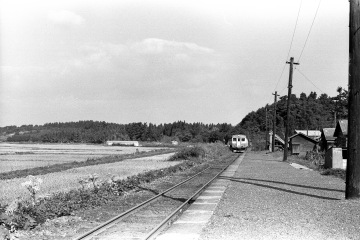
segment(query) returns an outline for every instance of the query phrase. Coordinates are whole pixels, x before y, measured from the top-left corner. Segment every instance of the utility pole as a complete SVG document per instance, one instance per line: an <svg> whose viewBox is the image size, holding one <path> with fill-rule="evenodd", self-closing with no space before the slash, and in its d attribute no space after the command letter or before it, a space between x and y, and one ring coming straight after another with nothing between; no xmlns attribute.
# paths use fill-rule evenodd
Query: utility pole
<svg viewBox="0 0 360 240"><path fill-rule="evenodd" d="M299 63L294 63L294 58L292 57L291 56L290 61L285 63L290 64L289 78L288 89L287 108L287 117L286 124L285 137L285 141L284 154L283 161L285 161L287 160L288 152L288 142L289 126L290 108L290 101L292 85L293 69L293 65L299 65Z"/></svg>
<svg viewBox="0 0 360 240"><path fill-rule="evenodd" d="M265 151L267 147L268 128L268 113L267 106L268 108L267 104L265 108L266 116L265 131Z"/></svg>
<svg viewBox="0 0 360 240"><path fill-rule="evenodd" d="M276 108L277 100L277 96L280 96L277 93L277 91L275 91L274 98L274 109L273 124L273 129L272 133L273 131L272 138L272 152L275 152L275 142L276 126Z"/></svg>
<svg viewBox="0 0 360 240"><path fill-rule="evenodd" d="M360 0L350 0L350 13L349 46L349 97L348 108L349 112L348 123L348 155L346 175L346 184L345 199L360 199L360 124L360 95L359 97L360 88L360 32L358 31L360 27Z"/></svg>

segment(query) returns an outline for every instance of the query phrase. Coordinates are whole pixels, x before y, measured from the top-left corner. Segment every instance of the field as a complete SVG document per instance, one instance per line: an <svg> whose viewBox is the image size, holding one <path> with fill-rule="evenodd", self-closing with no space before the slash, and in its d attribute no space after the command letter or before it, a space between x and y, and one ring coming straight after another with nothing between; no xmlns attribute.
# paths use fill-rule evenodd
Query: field
<svg viewBox="0 0 360 240"><path fill-rule="evenodd" d="M96 145L84 144L22 144L0 143L0 172L5 172L30 168L46 166L53 164L63 163L77 161L84 161L90 158L94 158L112 155L116 155L134 153L137 149L142 152L145 151L150 151L155 148L149 147L137 147L115 146Z"/></svg>
<svg viewBox="0 0 360 240"><path fill-rule="evenodd" d="M5 167L6 163L16 162L18 165L13 164L12 166L17 166L17 169L23 169L27 166L43 166L47 164L61 163L68 161L83 161L89 158L130 153L135 152L137 148L140 151L149 151L154 148L130 147L114 147L87 145L68 145L18 144L0 144L2 153L1 158L6 160L2 160L1 163ZM45 196L52 193L60 191L64 192L81 187L79 180L87 177L91 174L95 174L99 176L98 181L107 181L112 177L123 178L150 170L165 168L180 163L177 161L170 162L166 161L173 153L125 160L120 162L104 164L75 168L60 172L46 174L39 176L43 181L37 196ZM28 190L20 184L30 179L27 177L19 178L7 180L0 180L0 203L4 204L9 203L17 198L25 198L29 196ZM40 157L42 160L35 160ZM15 153L20 151L24 153Z"/></svg>

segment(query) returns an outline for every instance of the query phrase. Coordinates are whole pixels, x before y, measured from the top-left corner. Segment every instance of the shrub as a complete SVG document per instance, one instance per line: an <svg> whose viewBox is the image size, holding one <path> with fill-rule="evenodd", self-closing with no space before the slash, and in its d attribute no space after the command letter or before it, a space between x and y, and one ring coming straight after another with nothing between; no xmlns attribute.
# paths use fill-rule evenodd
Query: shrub
<svg viewBox="0 0 360 240"><path fill-rule="evenodd" d="M305 159L306 160L310 162L317 168L322 168L325 162L325 153L323 152L308 151L306 154Z"/></svg>
<svg viewBox="0 0 360 240"><path fill-rule="evenodd" d="M177 161L181 159L184 160L188 160L191 158L201 158L205 157L205 149L199 146L190 146L192 147L187 147L182 149L171 157L170 157L168 161Z"/></svg>

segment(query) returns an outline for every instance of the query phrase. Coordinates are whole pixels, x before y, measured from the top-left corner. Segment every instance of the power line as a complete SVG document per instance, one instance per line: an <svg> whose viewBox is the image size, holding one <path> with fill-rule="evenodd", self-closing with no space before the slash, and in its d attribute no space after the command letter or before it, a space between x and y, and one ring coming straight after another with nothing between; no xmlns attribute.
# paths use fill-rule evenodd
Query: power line
<svg viewBox="0 0 360 240"><path fill-rule="evenodd" d="M315 15L314 17L310 28L305 42L301 52L300 56L298 60L299 63L302 56L303 52L305 48L310 35L311 31L317 15L321 2L321 0L320 0L318 4L318 6L316 10Z"/></svg>
<svg viewBox="0 0 360 240"><path fill-rule="evenodd" d="M316 86L311 80L302 73L299 69L295 68L305 79L309 81L312 85L323 93L324 93L321 89Z"/></svg>
<svg viewBox="0 0 360 240"><path fill-rule="evenodd" d="M289 57L293 42L297 26L299 17L302 4L302 0L300 1L300 5L299 7L297 16L292 37L290 45L286 59L290 58ZM276 90L284 72L286 65L286 63L285 63L280 75L280 77L279 77L276 85L274 91Z"/></svg>
<svg viewBox="0 0 360 240"><path fill-rule="evenodd" d="M301 0L298 12L296 21L293 33L291 42L290 46L286 59L290 58L289 57L293 42L295 34L298 21L299 17L302 4L302 0Z"/></svg>

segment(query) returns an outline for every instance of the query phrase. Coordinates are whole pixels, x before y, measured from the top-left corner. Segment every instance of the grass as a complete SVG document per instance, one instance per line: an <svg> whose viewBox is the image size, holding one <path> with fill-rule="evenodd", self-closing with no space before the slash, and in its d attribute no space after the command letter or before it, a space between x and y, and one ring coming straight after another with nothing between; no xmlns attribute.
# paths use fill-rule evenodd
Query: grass
<svg viewBox="0 0 360 240"><path fill-rule="evenodd" d="M130 176L125 179L111 178L110 181L104 181L95 183L94 176L91 181L87 180L88 184L90 181L90 187L84 187L65 192L59 192L44 198L40 198L35 202L23 201L17 204L11 213L5 213L6 205L0 206L0 224L4 225L8 228L14 227L20 229L30 229L44 222L48 219L70 215L75 211L82 209L95 207L106 204L126 192L137 188L139 184L150 182L154 180L176 172L185 170L220 157L225 153L229 154L228 148L214 144L206 146L197 146L188 148L181 150L182 156L188 159L180 163L175 161L165 161L169 164L175 164L170 167L143 172L136 175ZM131 160L138 166L144 164L138 163L134 160ZM178 154L177 159L184 160ZM55 181L59 181L57 178Z"/></svg>
<svg viewBox="0 0 360 240"><path fill-rule="evenodd" d="M305 157L301 157L295 156L293 155L288 157L288 162L294 162L305 166L309 168L320 172L321 175L325 175L332 176L340 178L344 180L346 180L346 170L344 169L326 169L324 168L325 158L325 154L321 152L320 153L312 152L308 152Z"/></svg>

